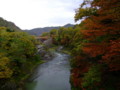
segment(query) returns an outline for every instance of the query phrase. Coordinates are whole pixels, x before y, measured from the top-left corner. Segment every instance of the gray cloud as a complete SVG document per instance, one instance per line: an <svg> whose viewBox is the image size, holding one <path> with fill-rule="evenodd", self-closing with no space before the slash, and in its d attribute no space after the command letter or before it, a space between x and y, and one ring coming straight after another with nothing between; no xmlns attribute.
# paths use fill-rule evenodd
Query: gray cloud
<svg viewBox="0 0 120 90"><path fill-rule="evenodd" d="M67 23L74 23L74 19L75 9L79 7L79 6L82 1L83 0L0 0L0 1L2 4L0 5L1 17L2 17L10 21L12 21L16 23L20 28L24 29L28 29L38 27L52 26L59 25L63 25Z"/></svg>

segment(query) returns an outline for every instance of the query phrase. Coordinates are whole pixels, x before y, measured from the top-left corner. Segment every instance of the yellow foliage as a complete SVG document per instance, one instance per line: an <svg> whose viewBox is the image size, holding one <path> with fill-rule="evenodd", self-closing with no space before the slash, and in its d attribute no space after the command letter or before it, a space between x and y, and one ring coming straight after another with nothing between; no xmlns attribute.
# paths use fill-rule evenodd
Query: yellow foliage
<svg viewBox="0 0 120 90"><path fill-rule="evenodd" d="M5 57L3 53L0 53L0 78L10 78L12 74L12 70L8 67L9 63L10 59L9 61L9 58Z"/></svg>

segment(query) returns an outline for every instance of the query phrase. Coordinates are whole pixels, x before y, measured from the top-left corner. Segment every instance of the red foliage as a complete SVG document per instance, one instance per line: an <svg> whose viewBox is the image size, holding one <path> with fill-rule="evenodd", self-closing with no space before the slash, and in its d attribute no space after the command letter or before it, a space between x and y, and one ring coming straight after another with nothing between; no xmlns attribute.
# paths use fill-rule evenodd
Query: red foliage
<svg viewBox="0 0 120 90"><path fill-rule="evenodd" d="M98 16L91 16L91 17L84 20L85 24L85 25L87 28L87 30L83 30L82 32L84 35L85 39L87 39L91 42L90 43L86 43L84 47L83 48L84 53L88 54L91 57L95 57L99 55L102 55L102 61L106 63L110 68L112 71L115 70L120 70L120 39L120 11L119 13L120 7L120 1L118 0L100 0L97 2L93 1L95 2L91 5L95 7L99 7L98 14ZM101 37L99 36L105 36L109 39L104 40L100 42L99 41L95 41L97 37Z"/></svg>
<svg viewBox="0 0 120 90"><path fill-rule="evenodd" d="M105 54L103 57L103 62L107 63L109 66L112 72L113 71L119 71L120 69L120 39L112 41L111 42L109 49Z"/></svg>
<svg viewBox="0 0 120 90"><path fill-rule="evenodd" d="M76 69L75 67L72 71L72 77L74 85L76 88L77 86L81 87L82 79L83 76L81 76L85 74L84 73L88 71L90 65L88 61L85 60L89 59L87 57L91 58L95 58L98 56L102 57L100 58L102 62L105 66L106 64L104 72L109 72L113 73L110 71L119 71L120 69L120 0L93 0L92 7L90 8L97 7L98 9L97 14L99 15L94 16L94 15L87 18L84 21L86 29L87 30L82 30L81 33L83 34L84 38L85 39L89 40L89 43L85 43L83 48L82 50L85 55L86 55L85 57L77 56L76 55L75 59ZM95 63L99 64L101 62L97 61ZM109 67L109 71L107 71L106 66L107 66L108 69ZM103 87L99 90L105 90ZM99 37L103 37L102 39L100 38ZM83 87L82 90L85 90ZM99 38L99 40L97 39ZM115 83L117 83L116 81Z"/></svg>
<svg viewBox="0 0 120 90"><path fill-rule="evenodd" d="M71 72L72 72L71 76L72 78L71 79L75 88L76 87L82 88L81 84L82 82L82 78L84 75L83 74L87 72L88 72L90 65L90 63L85 61L85 58L80 56L77 56L74 58L76 62L75 61L76 68L73 68Z"/></svg>
<svg viewBox="0 0 120 90"><path fill-rule="evenodd" d="M108 48L108 44L106 43L86 43L84 47L83 46L83 50L84 52L92 57L95 57L99 55L103 55L108 49L107 46Z"/></svg>

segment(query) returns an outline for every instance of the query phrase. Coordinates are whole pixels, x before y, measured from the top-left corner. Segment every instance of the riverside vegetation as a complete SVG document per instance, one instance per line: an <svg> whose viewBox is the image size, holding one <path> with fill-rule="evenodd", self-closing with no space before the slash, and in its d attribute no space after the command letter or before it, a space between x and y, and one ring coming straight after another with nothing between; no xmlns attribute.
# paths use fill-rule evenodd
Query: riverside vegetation
<svg viewBox="0 0 120 90"><path fill-rule="evenodd" d="M71 67L72 65L71 74L71 78L72 90L119 90L120 88L120 38L120 1L118 0L84 0L84 1L81 5L76 11L75 17L75 21L82 19L82 21L80 24L76 25L72 28L61 28L57 30L51 30L50 35L53 39L53 43L57 45L62 45L68 49L71 54L73 58L71 61Z"/></svg>
<svg viewBox="0 0 120 90"><path fill-rule="evenodd" d="M38 43L35 39L35 37L29 35L23 32L17 32L10 29L4 27L0 27L0 90L17 90L17 88L21 87L24 83L23 81L28 77L32 69L38 64L42 62L41 60L40 62L40 56L37 54L36 53L37 51L36 46Z"/></svg>

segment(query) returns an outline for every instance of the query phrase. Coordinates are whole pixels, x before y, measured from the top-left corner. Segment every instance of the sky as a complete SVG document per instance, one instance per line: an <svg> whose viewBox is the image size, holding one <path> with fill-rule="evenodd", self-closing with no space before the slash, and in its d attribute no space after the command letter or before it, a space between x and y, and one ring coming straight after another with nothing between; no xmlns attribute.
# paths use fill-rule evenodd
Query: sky
<svg viewBox="0 0 120 90"><path fill-rule="evenodd" d="M74 21L75 9L79 8L80 4L84 0L0 0L0 17L1 17L9 21L11 21L15 23L16 25L22 29L29 29L41 27L54 26L62 26L69 23L73 24L75 23Z"/></svg>

